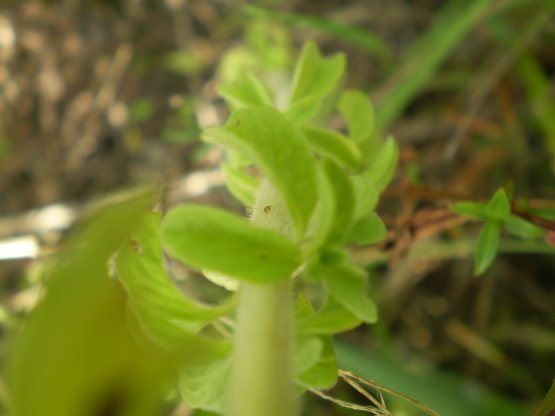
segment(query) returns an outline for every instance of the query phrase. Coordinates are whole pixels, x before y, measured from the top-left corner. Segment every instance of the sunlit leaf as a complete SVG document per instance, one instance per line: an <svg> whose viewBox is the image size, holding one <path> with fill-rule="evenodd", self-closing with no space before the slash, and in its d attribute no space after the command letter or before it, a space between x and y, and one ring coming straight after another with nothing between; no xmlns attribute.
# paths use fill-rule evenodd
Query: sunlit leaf
<svg viewBox="0 0 555 416"><path fill-rule="evenodd" d="M313 96L322 98L329 93L341 77L344 71L345 65L345 58L343 54L337 54L328 58L322 57L315 42L307 42L304 46L297 64L294 75L292 92L290 102L292 104L304 98Z"/></svg>
<svg viewBox="0 0 555 416"><path fill-rule="evenodd" d="M141 324L143 330L155 341L163 344L172 343L180 340L184 334L196 332L209 322L226 312L229 307L221 307L211 308L200 304L185 297L171 282L164 269L162 251L158 235L158 229L160 222L160 215L156 213L146 213L139 227L121 247L117 256L117 271L118 277L124 286L129 297L129 306Z"/></svg>
<svg viewBox="0 0 555 416"><path fill-rule="evenodd" d="M262 83L249 71L245 71L235 82L221 85L218 89L219 94L225 98L234 108L240 108L252 106L272 106L272 100L268 92Z"/></svg>
<svg viewBox="0 0 555 416"><path fill-rule="evenodd" d="M500 233L501 227L499 222L495 221L487 221L484 225L479 235L475 252L474 263L474 271L475 275L480 275L488 268L495 258L499 244Z"/></svg>
<svg viewBox="0 0 555 416"><path fill-rule="evenodd" d="M213 271L253 283L269 283L288 278L300 264L302 259L300 252L287 238L275 232L252 225L242 218L215 208L191 204L180 206L169 211L162 222L161 237L164 246L173 257L195 268Z"/></svg>
<svg viewBox="0 0 555 416"><path fill-rule="evenodd" d="M363 218L375 209L378 203L380 190L374 183L374 182L362 176L349 176L353 187L355 199L354 220L357 221Z"/></svg>
<svg viewBox="0 0 555 416"><path fill-rule="evenodd" d="M225 128L210 128L205 133L206 139L235 149L245 154L257 164L272 183L284 197L297 230L298 237L303 235L317 200L317 178L315 161L304 138L297 128L282 114L276 110L270 108L257 107L237 111L233 113Z"/></svg>
<svg viewBox="0 0 555 416"><path fill-rule="evenodd" d="M302 130L310 145L316 152L331 159L340 164L348 167L354 170L358 169L361 159L361 155L359 150L355 144L339 133L332 130L311 126L306 126Z"/></svg>

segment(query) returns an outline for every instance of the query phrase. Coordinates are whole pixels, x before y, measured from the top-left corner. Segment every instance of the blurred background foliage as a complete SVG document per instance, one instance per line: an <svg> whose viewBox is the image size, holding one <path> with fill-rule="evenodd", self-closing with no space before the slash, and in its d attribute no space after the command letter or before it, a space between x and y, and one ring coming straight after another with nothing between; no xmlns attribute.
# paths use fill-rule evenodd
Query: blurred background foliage
<svg viewBox="0 0 555 416"><path fill-rule="evenodd" d="M25 258L0 260L0 358L5 368L9 334L17 331L41 292L43 264L63 239L68 224L105 194L145 181L162 181L167 187L161 209L192 198L237 209L236 202L218 186L218 175L206 175L193 193L184 177L192 172L211 172L222 155L198 142L200 129L224 121L228 113L215 87L250 69L272 86L278 103L287 99L290 70L304 40L315 40L325 52L345 51L348 58L346 87L359 88L373 97L379 127L394 134L401 148L401 164L379 210L391 231L383 246L358 250L352 256L368 266L382 315L378 324L353 331L337 341L340 363L346 368L413 397L445 415L526 415L547 391L555 374L555 268L553 224L555 213L555 0L347 0L328 2L309 1L139 0L3 0L0 4L0 241L29 235L36 244L39 262ZM451 203L462 200L485 201L504 184L513 190L512 201L522 200L545 220L547 242L502 238L499 257L480 279L473 277L472 254L480 226L445 215ZM181 288L214 300L222 293L187 270L172 270ZM306 415L349 415L355 413L311 396L306 405ZM387 395L390 411L397 416L418 414L416 409ZM43 225L39 209L55 205L64 209L65 220L49 216ZM328 104L319 116L334 128L344 128ZM364 401L347 386L338 386L333 395L351 401ZM0 405L6 414L9 400L4 371L0 377ZM166 414L191 415L170 394Z"/></svg>

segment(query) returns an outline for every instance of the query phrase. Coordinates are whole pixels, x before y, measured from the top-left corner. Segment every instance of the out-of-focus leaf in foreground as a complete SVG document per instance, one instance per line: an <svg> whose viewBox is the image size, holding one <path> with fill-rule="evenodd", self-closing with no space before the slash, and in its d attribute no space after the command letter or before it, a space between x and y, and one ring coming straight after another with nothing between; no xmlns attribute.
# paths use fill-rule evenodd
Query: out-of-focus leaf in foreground
<svg viewBox="0 0 555 416"><path fill-rule="evenodd" d="M184 343L179 351L162 350L148 343L137 345L128 330L125 293L115 279L109 278L108 267L110 258L125 238L140 221L142 214L153 202L153 192L147 191L104 208L96 214L73 236L47 273L45 293L12 344L9 369L12 412L13 416L99 416L103 415L138 416L156 414L167 381L185 360L197 359L196 348L210 349L210 345Z"/></svg>

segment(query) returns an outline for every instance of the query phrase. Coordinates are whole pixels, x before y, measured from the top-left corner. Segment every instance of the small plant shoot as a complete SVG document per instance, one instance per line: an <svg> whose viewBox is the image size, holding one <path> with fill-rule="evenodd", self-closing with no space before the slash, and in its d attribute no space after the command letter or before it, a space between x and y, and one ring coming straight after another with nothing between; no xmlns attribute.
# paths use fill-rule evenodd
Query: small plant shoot
<svg viewBox="0 0 555 416"><path fill-rule="evenodd" d="M393 138L383 142L374 128L372 107L368 97L357 91L342 91L336 106L347 127L346 134L315 122L322 103L337 89L345 67L345 58L341 53L324 58L314 43L308 42L304 47L294 72L289 105L281 111L272 104L272 93L252 73L246 72L239 79L218 88L233 110L225 125L208 128L203 135L204 140L224 148L227 156L222 166L229 191L245 206L246 218L211 207L184 205L170 210L162 221L160 231L162 245L172 257L195 269L204 271L206 276L237 290L238 303L232 337L233 351L227 358L214 357L214 361L181 374L181 393L189 405L231 416L292 416L301 413L297 390L331 388L338 378L331 337L335 334L355 327L363 322L372 323L377 320L376 306L367 293L367 276L365 270L349 260L347 244L375 244L385 238L385 227L374 211L381 191L386 187L394 172L399 152ZM319 287L319 298L310 299L292 288L301 286L297 281L304 280L303 285Z"/></svg>

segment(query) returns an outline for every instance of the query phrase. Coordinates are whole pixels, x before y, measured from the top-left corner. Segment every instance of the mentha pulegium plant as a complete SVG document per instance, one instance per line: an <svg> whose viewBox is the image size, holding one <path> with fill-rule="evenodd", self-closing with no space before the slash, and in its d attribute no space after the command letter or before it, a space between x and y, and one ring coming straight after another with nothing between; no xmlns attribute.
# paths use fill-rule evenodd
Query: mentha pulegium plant
<svg viewBox="0 0 555 416"><path fill-rule="evenodd" d="M228 286L238 285L238 304L233 334L233 353L219 355L183 372L180 387L183 397L190 405L234 416L286 416L298 414L297 398L299 389L329 389L337 380L337 371L331 338L333 334L353 328L363 322L376 322L376 306L367 295L365 270L349 260L347 244L373 244L385 238L385 227L374 211L380 194L392 177L398 159L398 149L393 138L382 142L373 125L373 110L367 97L359 91L343 91L339 97L337 108L347 127L347 135L313 123L323 102L335 88L344 72L345 60L342 54L323 58L314 43L306 43L295 70L288 107L281 111L274 107L270 93L253 74L246 72L233 83L221 86L220 92L233 109L226 125L208 128L204 133L204 141L225 147L226 159L222 166L229 191L245 205L249 219L212 207L190 204L171 209L162 221L160 234L163 246L171 256L193 268L204 271L207 276L225 280ZM299 289L313 286L316 298L305 295Z"/></svg>

